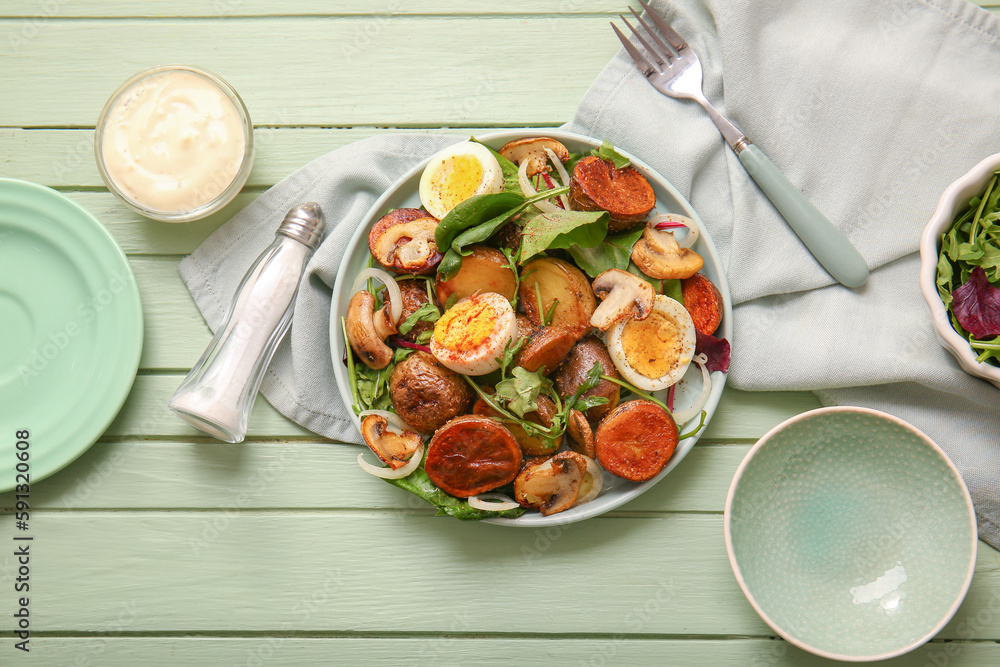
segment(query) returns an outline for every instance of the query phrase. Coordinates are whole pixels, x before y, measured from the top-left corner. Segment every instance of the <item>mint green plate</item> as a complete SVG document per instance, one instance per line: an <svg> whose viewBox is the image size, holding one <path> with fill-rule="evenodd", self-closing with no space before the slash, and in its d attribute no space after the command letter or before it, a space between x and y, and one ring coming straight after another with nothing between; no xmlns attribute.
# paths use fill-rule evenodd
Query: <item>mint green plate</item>
<svg viewBox="0 0 1000 667"><path fill-rule="evenodd" d="M910 651L934 636L953 616L971 584L977 549L977 529L971 500L962 479L942 450L922 432L898 418L878 411L849 407L828 407L801 414L773 428L751 449L738 469L727 498L724 528L728 553L736 578L753 607L773 629L794 645L824 657L848 661L881 660Z"/></svg>
<svg viewBox="0 0 1000 667"><path fill-rule="evenodd" d="M143 318L138 289L126 256L106 228L86 210L58 192L37 184L0 178L0 407L0 491L8 491L25 482L17 466L32 484L56 472L81 455L105 431L125 401L137 371L143 336ZM27 447L28 461L17 457ZM18 447L18 439L29 443Z"/></svg>

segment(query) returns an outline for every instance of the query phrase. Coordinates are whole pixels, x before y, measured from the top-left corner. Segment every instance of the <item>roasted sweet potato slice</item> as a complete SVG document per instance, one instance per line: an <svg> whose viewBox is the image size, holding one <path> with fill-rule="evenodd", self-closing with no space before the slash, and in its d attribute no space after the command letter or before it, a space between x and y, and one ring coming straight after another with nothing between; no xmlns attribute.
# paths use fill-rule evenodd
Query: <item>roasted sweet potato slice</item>
<svg viewBox="0 0 1000 667"><path fill-rule="evenodd" d="M491 490L513 481L521 468L522 452L513 434L497 420L479 415L464 415L450 421L438 429L430 441L425 462L425 472L434 484L451 495L464 498Z"/></svg>
<svg viewBox="0 0 1000 667"><path fill-rule="evenodd" d="M571 177L570 190L571 208L584 211L604 210L610 214L609 232L616 232L630 229L646 218L655 205L655 194L649 182L637 171L631 167L616 169L611 161L589 155L578 162Z"/></svg>
<svg viewBox="0 0 1000 667"><path fill-rule="evenodd" d="M655 403L645 400L635 400L621 404L603 419L595 433L595 443L598 462L610 473L629 480L639 482L651 479L661 471L674 452L678 442L678 429L671 415Z"/></svg>
<svg viewBox="0 0 1000 667"><path fill-rule="evenodd" d="M551 456L559 449L563 438L562 434L553 442L536 435L529 435L520 425L513 423L504 423L505 427L513 434L525 456ZM556 411L554 404L548 397L538 396L538 411L527 413L524 417L527 421L547 427L552 426L552 418ZM481 398L474 403L472 413L498 419L499 415Z"/></svg>
<svg viewBox="0 0 1000 667"><path fill-rule="evenodd" d="M707 335L713 334L721 322L723 307L721 294L715 285L704 275L698 273L693 276L682 281L682 290L684 306L688 311L698 332Z"/></svg>

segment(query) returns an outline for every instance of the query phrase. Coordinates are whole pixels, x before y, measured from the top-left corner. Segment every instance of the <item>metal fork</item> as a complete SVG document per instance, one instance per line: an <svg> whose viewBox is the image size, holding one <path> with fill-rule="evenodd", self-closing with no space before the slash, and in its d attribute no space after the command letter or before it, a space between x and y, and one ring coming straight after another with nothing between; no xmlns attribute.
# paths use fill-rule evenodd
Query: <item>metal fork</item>
<svg viewBox="0 0 1000 667"><path fill-rule="evenodd" d="M821 265L841 284L852 288L862 286L868 278L869 270L862 256L850 242L778 169L769 158L734 125L709 103L702 90L703 71L699 57L667 21L654 12L644 0L639 0L647 15L665 39L667 44L634 9L629 9L643 30L634 27L624 16L619 15L645 50L648 56L638 48L612 23L612 27L640 71L659 92L671 97L695 100L704 108L744 167Z"/></svg>

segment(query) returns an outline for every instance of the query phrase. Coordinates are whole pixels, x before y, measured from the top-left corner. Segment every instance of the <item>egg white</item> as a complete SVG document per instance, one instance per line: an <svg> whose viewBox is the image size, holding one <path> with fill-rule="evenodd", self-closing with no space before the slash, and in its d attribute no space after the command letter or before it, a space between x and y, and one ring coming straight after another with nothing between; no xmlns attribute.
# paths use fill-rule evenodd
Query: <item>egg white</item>
<svg viewBox="0 0 1000 667"><path fill-rule="evenodd" d="M509 301L502 295L492 292L486 292L461 300L457 305L473 300L484 300L498 316L494 321L492 330L485 341L471 350L457 351L443 346L432 336L429 346L433 355L446 367L461 374L472 376L484 375L499 368L498 358L502 356L507 344L518 335L515 313Z"/></svg>
<svg viewBox="0 0 1000 667"><path fill-rule="evenodd" d="M658 311L675 322L679 330L680 351L677 362L660 378L649 378L636 371L628 361L622 342L624 328L631 319L627 319L614 325L607 333L607 347L612 360L619 373L630 383L640 389L647 391L657 391L668 388L679 381L687 370L695 353L696 341L695 327L690 315L684 306L675 300L664 295L655 295L653 311Z"/></svg>
<svg viewBox="0 0 1000 667"><path fill-rule="evenodd" d="M440 220L446 215L457 202L449 204L443 196L455 171L456 158L469 157L480 165L482 172L482 177L478 185L469 197L477 195L502 192L504 183L503 173L499 163L490 150L483 145L472 141L465 141L445 148L431 157L421 176L418 190L422 205L431 215Z"/></svg>

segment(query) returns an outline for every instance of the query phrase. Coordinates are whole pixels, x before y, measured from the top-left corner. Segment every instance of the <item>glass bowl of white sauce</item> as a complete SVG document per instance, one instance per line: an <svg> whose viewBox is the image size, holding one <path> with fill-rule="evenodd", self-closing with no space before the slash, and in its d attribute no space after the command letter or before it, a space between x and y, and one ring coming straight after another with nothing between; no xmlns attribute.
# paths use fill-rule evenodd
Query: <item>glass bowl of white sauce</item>
<svg viewBox="0 0 1000 667"><path fill-rule="evenodd" d="M252 167L254 152L252 123L245 104L233 87L217 75L199 68L181 65L166 65L142 71L129 79L113 93L101 113L95 132L95 151L98 168L107 187L127 206L144 216L166 222L184 222L203 218L219 210L231 201L244 185Z"/></svg>

